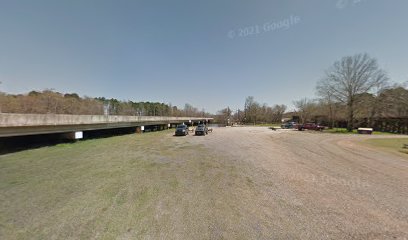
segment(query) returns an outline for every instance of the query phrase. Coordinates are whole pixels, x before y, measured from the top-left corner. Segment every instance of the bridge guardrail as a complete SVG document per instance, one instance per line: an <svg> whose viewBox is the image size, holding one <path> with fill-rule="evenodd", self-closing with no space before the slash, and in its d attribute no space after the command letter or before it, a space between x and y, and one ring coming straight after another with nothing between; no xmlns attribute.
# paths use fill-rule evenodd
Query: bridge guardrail
<svg viewBox="0 0 408 240"><path fill-rule="evenodd" d="M106 115L76 115L54 114L24 114L4 113L0 113L0 127L8 127L31 126L39 126L62 125L72 125L95 124L111 123L130 122L159 122L187 121L191 120L192 121L209 120L213 118L184 117L176 117L154 116L128 116Z"/></svg>

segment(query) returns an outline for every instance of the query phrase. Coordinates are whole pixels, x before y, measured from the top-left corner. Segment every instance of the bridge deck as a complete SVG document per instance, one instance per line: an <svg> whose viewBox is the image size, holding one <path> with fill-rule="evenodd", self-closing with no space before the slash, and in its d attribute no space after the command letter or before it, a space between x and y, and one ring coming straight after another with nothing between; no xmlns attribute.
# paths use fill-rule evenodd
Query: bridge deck
<svg viewBox="0 0 408 240"><path fill-rule="evenodd" d="M212 118L182 117L145 116L131 116L79 115L42 114L14 114L0 113L0 137L5 137L29 135L55 133L96 130L118 128L145 126L158 125L177 124L190 121L195 122L212 120Z"/></svg>

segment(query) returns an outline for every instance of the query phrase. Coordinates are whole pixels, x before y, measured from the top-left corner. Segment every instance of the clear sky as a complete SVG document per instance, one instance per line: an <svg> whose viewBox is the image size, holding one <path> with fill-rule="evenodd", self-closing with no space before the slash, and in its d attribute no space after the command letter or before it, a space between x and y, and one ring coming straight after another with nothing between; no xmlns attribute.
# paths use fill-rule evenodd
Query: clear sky
<svg viewBox="0 0 408 240"><path fill-rule="evenodd" d="M380 66L387 70L392 81L400 83L408 81L408 0L200 0L136 0L132 1L74 0L59 1L29 0L0 0L0 91L12 93L23 93L33 90L54 89L61 92L73 92L94 97L102 96L124 100L165 102L182 107L187 103L213 113L227 106L235 109L243 107L246 96L254 96L259 103L292 105L292 101L305 97L314 97L315 84L323 75L325 69L344 56L365 52L378 59Z"/></svg>

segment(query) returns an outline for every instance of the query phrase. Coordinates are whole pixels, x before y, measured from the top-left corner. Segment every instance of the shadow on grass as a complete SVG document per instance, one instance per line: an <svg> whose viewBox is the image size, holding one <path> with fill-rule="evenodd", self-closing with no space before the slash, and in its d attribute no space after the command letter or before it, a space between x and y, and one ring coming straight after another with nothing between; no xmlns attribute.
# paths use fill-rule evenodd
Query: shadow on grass
<svg viewBox="0 0 408 240"><path fill-rule="evenodd" d="M57 134L52 134L32 135L28 136L8 137L0 138L0 155L2 155L21 151L40 148L53 146L64 143L74 143L80 140L72 140L65 137L63 133L59 133ZM111 129L88 131L83 131L83 138L79 141L84 141L92 139L98 139L107 138L115 136L120 136L130 134L135 134L135 128L120 128L116 129ZM158 131L155 129L148 129L147 132L153 132Z"/></svg>
<svg viewBox="0 0 408 240"><path fill-rule="evenodd" d="M53 146L63 143L72 143L76 141L61 138L61 134L45 134L43 135L22 136L14 137L8 137L0 138L0 155L12 153L26 150L39 148Z"/></svg>

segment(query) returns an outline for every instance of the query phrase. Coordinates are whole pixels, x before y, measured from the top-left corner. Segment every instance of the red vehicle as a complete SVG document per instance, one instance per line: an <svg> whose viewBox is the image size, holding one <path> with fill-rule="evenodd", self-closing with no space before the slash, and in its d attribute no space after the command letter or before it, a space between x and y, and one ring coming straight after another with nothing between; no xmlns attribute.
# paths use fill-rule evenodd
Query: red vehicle
<svg viewBox="0 0 408 240"><path fill-rule="evenodd" d="M304 124L298 125L298 129L299 131L306 130L310 130L321 131L326 127L313 123L306 123Z"/></svg>

